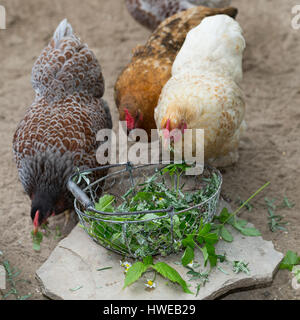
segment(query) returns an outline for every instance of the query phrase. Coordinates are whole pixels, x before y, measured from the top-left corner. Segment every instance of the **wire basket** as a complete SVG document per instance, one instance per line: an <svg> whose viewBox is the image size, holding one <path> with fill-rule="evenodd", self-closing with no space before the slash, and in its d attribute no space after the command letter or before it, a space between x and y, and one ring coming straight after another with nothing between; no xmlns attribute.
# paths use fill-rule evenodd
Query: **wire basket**
<svg viewBox="0 0 300 320"><path fill-rule="evenodd" d="M75 197L74 206L80 220L80 224L92 239L102 246L123 256L135 258L142 258L146 256L165 255L178 252L182 249L181 241L189 234L195 234L199 229L201 223L211 222L217 211L222 183L221 173L215 168L205 167L202 176L188 176L184 174L171 174L168 170L164 173L165 169L171 165L143 165L135 166L128 163L97 168L74 174L69 180L68 187ZM95 175L100 170L104 170L104 176L91 182L89 174ZM78 178L83 175L85 186L78 186ZM157 193L153 193L151 186L159 189Z"/></svg>

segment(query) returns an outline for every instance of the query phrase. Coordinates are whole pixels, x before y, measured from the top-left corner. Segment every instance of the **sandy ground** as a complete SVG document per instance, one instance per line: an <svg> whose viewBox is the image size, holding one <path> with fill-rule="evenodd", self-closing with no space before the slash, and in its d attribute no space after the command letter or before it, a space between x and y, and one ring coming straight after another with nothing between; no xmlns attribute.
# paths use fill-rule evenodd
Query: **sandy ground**
<svg viewBox="0 0 300 320"><path fill-rule="evenodd" d="M232 4L239 8L238 20L245 31L247 46L244 62L245 76L243 86L246 94L248 131L242 141L239 164L224 171L224 186L223 190L232 201L233 206L238 196L244 200L267 181L271 181L271 186L253 202L255 208L252 212L244 211L241 215L260 228L265 239L273 241L277 249L285 253L288 249L296 251L300 246L299 202L297 201L300 189L300 152L299 148L300 118L299 106L300 102L300 31L293 30L291 26L291 8L296 4L296 0L251 0L234 0ZM0 151L1 155L0 176L0 249L4 255L0 257L0 262L9 261L10 265L21 271L17 279L23 279L16 284L17 296L31 295L30 299L44 299L35 278L35 271L47 258L59 241L54 235L56 226L63 227L63 217L53 219L50 224L52 234L43 241L41 253L37 253L32 250L30 208L30 203L19 182L12 154L12 137L17 125L34 96L30 81L31 68L35 60L48 41L59 22L67 16L76 32L91 47L101 63L106 81L106 95L116 124L118 116L113 99L113 87L118 74L130 59L132 47L145 42L150 33L134 21L128 13L122 0L91 0L83 2L78 0L4 0L0 3L5 6L7 11L7 30L0 30ZM292 275L286 271L279 271L272 286L228 295L224 299L299 299L300 293L292 289L291 283ZM273 233L269 230L266 210L263 205L265 196L282 200L284 195L297 204L293 209L283 209L279 212L289 224L286 232ZM63 236L67 235L72 225L63 231ZM0 291L0 298L9 291ZM6 299L15 299L16 295L11 295Z"/></svg>

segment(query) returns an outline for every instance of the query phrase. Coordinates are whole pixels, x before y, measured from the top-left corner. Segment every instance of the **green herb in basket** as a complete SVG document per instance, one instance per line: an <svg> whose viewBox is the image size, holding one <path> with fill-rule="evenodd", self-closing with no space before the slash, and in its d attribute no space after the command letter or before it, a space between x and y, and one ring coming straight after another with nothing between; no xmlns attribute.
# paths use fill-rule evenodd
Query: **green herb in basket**
<svg viewBox="0 0 300 320"><path fill-rule="evenodd" d="M185 235L189 234L198 229L201 223L201 218L208 214L205 207L200 213L198 208L194 209L189 209L197 205L215 195L221 183L220 178L213 172L210 178L203 178L206 187L194 192L183 192L184 185L180 186L180 179L187 167L186 165L170 165L155 173L150 177L146 177L144 182L131 189L123 195L121 204L117 205L116 198L112 195L105 195L101 197L95 207L97 211L112 213L115 212L123 213L128 212L146 212L137 215L103 215L90 212L86 213L92 218L88 220L90 226L87 230L91 236L97 239L104 246L135 257L143 257L157 254L166 255L172 252L177 252L182 248L181 241ZM173 208L175 215L171 218L169 214L171 211L166 212L169 208ZM171 187L165 182L169 175L172 181ZM161 212L151 213L146 213L155 210L162 210ZM187 212L181 213L177 213L183 210L187 210Z"/></svg>

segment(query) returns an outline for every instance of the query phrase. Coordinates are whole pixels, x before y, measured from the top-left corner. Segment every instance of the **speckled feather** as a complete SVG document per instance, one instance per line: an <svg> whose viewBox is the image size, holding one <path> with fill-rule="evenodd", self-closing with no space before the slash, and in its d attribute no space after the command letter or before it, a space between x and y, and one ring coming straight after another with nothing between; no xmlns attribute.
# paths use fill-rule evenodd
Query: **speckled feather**
<svg viewBox="0 0 300 320"><path fill-rule="evenodd" d="M154 118L154 110L157 105L160 94L162 89L171 76L171 71L173 63L184 42L187 33L201 22L203 18L218 14L227 14L234 18L237 14L237 8L213 9L199 6L177 14L165 20L155 31L150 37L144 46L139 46L134 50L133 57L131 61L120 74L115 85L115 101L120 113L120 120L125 121L126 117L124 109L128 109L130 113L134 116L137 111L142 112L144 120L141 128L145 129L150 136L151 130L156 128L156 124Z"/></svg>
<svg viewBox="0 0 300 320"><path fill-rule="evenodd" d="M104 82L99 63L87 45L82 44L78 38L73 34L72 28L65 19L57 29L49 45L45 48L33 67L32 76L32 81L36 94L35 101L27 111L23 120L19 123L13 139L13 150L19 173L20 179L28 195L33 198L36 193L50 193L52 197L56 199L57 214L72 206L70 193L66 189L67 179L76 167L85 168L91 168L99 166L96 160L96 151L99 145L96 139L97 132L101 129L112 127L111 116L106 102L101 99L104 92Z"/></svg>
<svg viewBox="0 0 300 320"><path fill-rule="evenodd" d="M50 104L62 98L75 92L83 92L96 98L103 97L105 84L100 65L93 53L86 44L82 44L79 38L75 36L71 26L64 19L55 32L53 38L48 45L42 52L40 56L35 63L32 70L32 84L37 94L37 98L44 97Z"/></svg>
<svg viewBox="0 0 300 320"><path fill-rule="evenodd" d="M157 28L159 24L169 17L177 13L191 8L199 5L208 7L213 8L222 8L226 7L230 5L231 0L125 0L128 10L133 17L137 21L142 25L153 31Z"/></svg>

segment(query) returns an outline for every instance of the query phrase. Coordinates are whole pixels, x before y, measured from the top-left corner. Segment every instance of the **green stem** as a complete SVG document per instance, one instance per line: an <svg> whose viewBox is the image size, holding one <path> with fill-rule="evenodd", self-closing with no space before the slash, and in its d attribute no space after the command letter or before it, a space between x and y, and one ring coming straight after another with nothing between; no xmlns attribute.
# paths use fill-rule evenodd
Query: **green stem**
<svg viewBox="0 0 300 320"><path fill-rule="evenodd" d="M178 195L179 187L181 174L177 174L177 184L176 188L177 186L176 191L176 198Z"/></svg>
<svg viewBox="0 0 300 320"><path fill-rule="evenodd" d="M196 246L197 246L200 251L202 252L202 248L198 245L196 241L194 241Z"/></svg>
<svg viewBox="0 0 300 320"><path fill-rule="evenodd" d="M222 225L224 225L233 217L237 215L240 210L244 207L258 194L268 186L269 186L270 182L267 182L265 185L260 188L246 201L233 213L224 221Z"/></svg>
<svg viewBox="0 0 300 320"><path fill-rule="evenodd" d="M156 279L157 273L154 269L154 277L152 282L154 283Z"/></svg>

